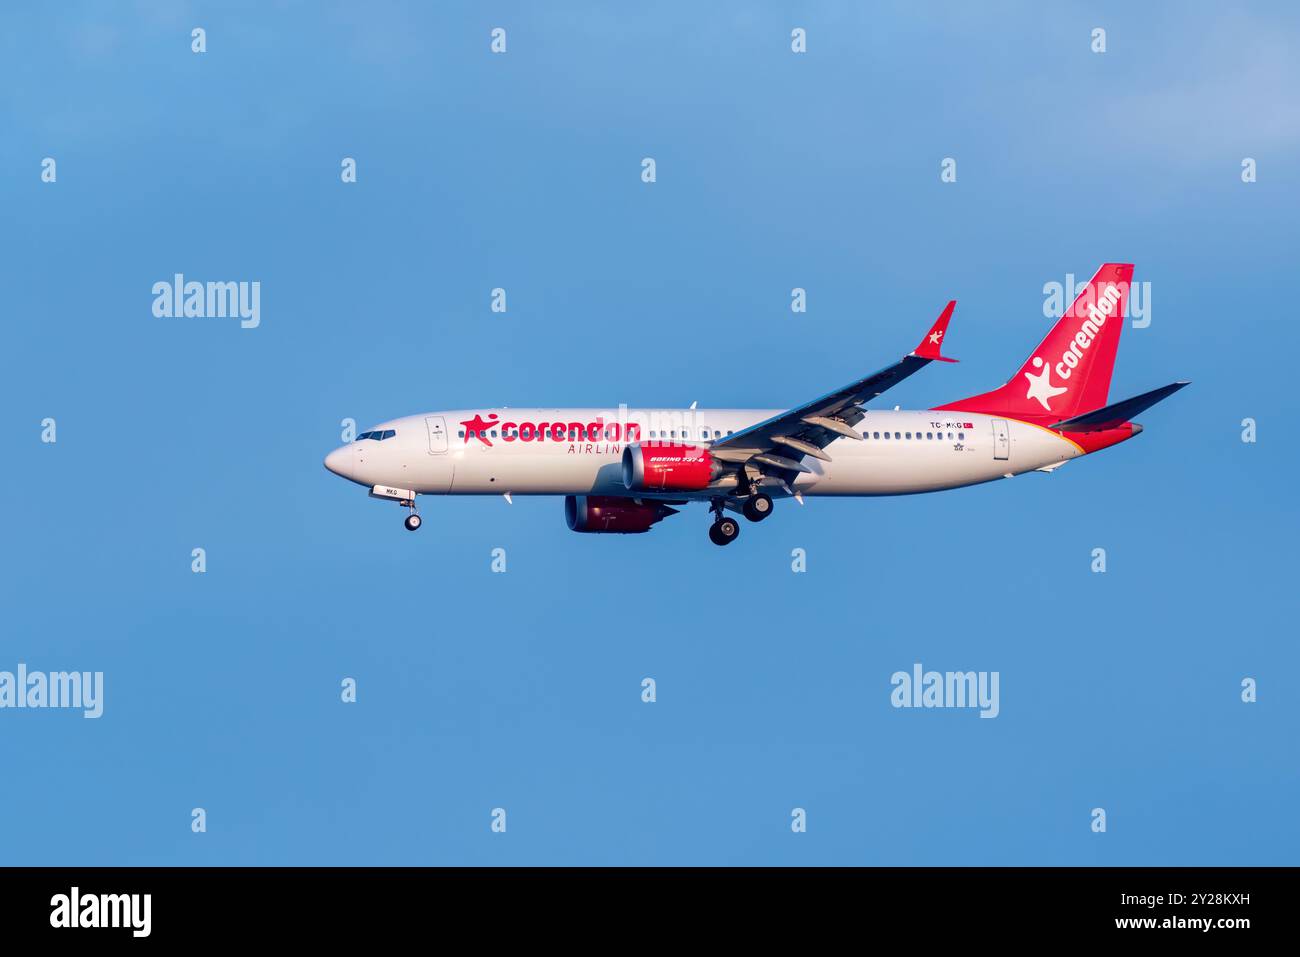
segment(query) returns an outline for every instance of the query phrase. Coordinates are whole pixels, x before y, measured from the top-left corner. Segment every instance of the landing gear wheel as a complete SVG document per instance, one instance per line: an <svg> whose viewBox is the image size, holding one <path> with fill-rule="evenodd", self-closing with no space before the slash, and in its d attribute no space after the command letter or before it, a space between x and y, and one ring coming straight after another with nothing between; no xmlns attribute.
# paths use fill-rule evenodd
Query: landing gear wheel
<svg viewBox="0 0 1300 957"><path fill-rule="evenodd" d="M729 517L722 517L713 523L709 530L709 537L714 544L721 546L729 544L737 538L739 533L739 525L737 521Z"/></svg>
<svg viewBox="0 0 1300 957"><path fill-rule="evenodd" d="M766 493L756 493L745 501L742 510L746 518L753 522L759 522L771 515L773 507L773 500Z"/></svg>
<svg viewBox="0 0 1300 957"><path fill-rule="evenodd" d="M421 527L422 521L419 515L414 512L405 519L404 524L406 528L411 531L416 531Z"/></svg>

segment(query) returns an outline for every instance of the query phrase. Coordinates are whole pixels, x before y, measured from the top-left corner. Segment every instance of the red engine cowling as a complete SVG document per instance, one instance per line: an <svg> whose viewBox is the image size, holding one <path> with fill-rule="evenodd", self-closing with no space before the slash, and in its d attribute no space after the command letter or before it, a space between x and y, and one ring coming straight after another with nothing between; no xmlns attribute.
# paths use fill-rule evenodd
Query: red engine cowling
<svg viewBox="0 0 1300 957"><path fill-rule="evenodd" d="M575 532L598 533L642 533L648 531L651 526L671 514L675 514L677 510L656 502L638 502L627 498L600 496L578 496L570 495L565 497L565 517L568 528Z"/></svg>
<svg viewBox="0 0 1300 957"><path fill-rule="evenodd" d="M625 486L632 491L650 490L657 491L697 491L706 488L717 474L716 463L707 450L699 446L651 443L645 444L637 443L626 445L622 458L622 469Z"/></svg>

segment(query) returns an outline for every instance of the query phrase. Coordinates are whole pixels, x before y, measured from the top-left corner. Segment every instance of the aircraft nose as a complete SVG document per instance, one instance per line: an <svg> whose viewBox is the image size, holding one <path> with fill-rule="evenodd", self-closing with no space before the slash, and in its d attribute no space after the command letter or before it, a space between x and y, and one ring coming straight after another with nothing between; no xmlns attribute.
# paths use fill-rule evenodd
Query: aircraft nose
<svg viewBox="0 0 1300 957"><path fill-rule="evenodd" d="M335 449L324 458L324 467L331 472L342 477L349 478L353 461L353 449L351 445L347 445Z"/></svg>

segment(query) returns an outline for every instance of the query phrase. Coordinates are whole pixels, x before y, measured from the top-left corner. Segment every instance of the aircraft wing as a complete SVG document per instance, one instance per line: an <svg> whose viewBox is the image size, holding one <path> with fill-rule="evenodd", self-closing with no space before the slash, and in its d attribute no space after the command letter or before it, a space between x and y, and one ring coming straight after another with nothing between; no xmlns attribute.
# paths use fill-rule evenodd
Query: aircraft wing
<svg viewBox="0 0 1300 957"><path fill-rule="evenodd" d="M862 439L853 426L865 416L862 406L933 361L956 362L940 354L940 348L955 306L955 301L950 301L916 349L893 364L825 395L719 440L709 446L710 455L723 461L749 464L766 473L776 475L787 481L796 473L812 471L799 460L806 455L827 461L831 458L822 450L840 437Z"/></svg>

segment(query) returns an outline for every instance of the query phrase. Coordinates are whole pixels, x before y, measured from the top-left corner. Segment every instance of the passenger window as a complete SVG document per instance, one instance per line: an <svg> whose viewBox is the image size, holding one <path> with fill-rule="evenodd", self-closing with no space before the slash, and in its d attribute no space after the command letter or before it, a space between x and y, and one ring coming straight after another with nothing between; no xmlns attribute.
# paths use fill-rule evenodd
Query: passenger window
<svg viewBox="0 0 1300 957"><path fill-rule="evenodd" d="M459 438L465 438L466 434L464 430L458 430L457 434Z"/></svg>
<svg viewBox="0 0 1300 957"><path fill-rule="evenodd" d="M873 438L879 440L881 436L881 433L877 431L876 433L875 431Z"/></svg>
<svg viewBox="0 0 1300 957"><path fill-rule="evenodd" d="M963 431L962 433L958 433L958 440L960 441L964 441L965 436Z"/></svg>
<svg viewBox="0 0 1300 957"><path fill-rule="evenodd" d="M894 436L895 440L901 439L901 433L895 431Z"/></svg>
<svg viewBox="0 0 1300 957"><path fill-rule="evenodd" d="M717 430L715 430L712 436L716 439L721 437L721 432Z"/></svg>
<svg viewBox="0 0 1300 957"><path fill-rule="evenodd" d="M906 435L906 439L910 440L911 438L912 440L912 433L907 431Z"/></svg>
<svg viewBox="0 0 1300 957"><path fill-rule="evenodd" d="M933 433L926 432L926 436L927 440L931 440L934 438Z"/></svg>

